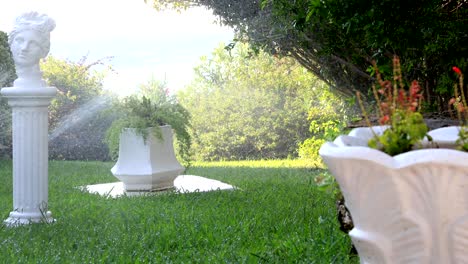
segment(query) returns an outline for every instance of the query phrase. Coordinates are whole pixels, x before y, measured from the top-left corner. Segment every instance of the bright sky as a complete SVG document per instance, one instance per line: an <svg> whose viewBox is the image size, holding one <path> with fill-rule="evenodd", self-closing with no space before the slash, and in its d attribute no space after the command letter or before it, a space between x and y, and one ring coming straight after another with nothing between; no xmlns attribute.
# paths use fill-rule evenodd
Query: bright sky
<svg viewBox="0 0 468 264"><path fill-rule="evenodd" d="M26 11L37 11L48 15L55 20L57 25L51 36L51 49L50 54L59 58L75 61L88 54L88 63L109 56L114 56L110 63L116 72L105 79L105 87L121 93L128 93L135 89L138 85L145 82L153 76L157 79L162 80L166 79L168 86L171 90L179 90L189 83L193 76L193 68L198 62L201 56L210 54L212 50L222 42L227 44L233 40L233 30L215 23L216 19L209 11L202 8L193 9L179 13L172 11L157 12L150 6L145 4L143 0L17 0L0 2L0 30L9 33L16 17Z"/></svg>

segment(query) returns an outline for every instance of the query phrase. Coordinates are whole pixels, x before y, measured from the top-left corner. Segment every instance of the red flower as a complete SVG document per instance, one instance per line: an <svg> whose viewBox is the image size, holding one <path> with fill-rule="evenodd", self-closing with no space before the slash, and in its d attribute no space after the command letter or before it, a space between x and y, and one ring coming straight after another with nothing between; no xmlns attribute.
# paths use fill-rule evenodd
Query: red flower
<svg viewBox="0 0 468 264"><path fill-rule="evenodd" d="M413 97L418 94L418 93L421 89L419 85L418 81L414 80L411 85L410 90L410 96Z"/></svg>
<svg viewBox="0 0 468 264"><path fill-rule="evenodd" d="M409 109L411 110L409 111L415 112L417 110L418 104L417 102L412 102L410 105Z"/></svg>
<svg viewBox="0 0 468 264"><path fill-rule="evenodd" d="M462 75L462 73L460 69L458 67L454 66L453 65L452 70L459 75Z"/></svg>
<svg viewBox="0 0 468 264"><path fill-rule="evenodd" d="M389 122L389 119L390 121L389 115L385 115L381 118L380 118L379 122L382 126L383 125Z"/></svg>

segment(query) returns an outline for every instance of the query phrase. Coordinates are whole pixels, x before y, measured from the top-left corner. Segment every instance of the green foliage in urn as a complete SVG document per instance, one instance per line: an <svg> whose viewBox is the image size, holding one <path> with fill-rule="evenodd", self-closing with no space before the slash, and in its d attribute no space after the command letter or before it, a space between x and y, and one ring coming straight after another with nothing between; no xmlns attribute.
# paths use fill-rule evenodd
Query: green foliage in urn
<svg viewBox="0 0 468 264"><path fill-rule="evenodd" d="M426 137L431 138L427 134L428 128L421 113L419 112L422 98L421 88L417 81L413 81L408 89L402 77L400 62L399 58L395 56L393 60L393 81L383 80L379 71L375 64L374 68L380 89L373 86L373 92L378 106L379 120L379 124L390 126L380 135L375 135L369 142L369 146L373 148L378 148L392 156L409 151ZM367 114L363 111L368 122ZM363 110L362 101L360 101Z"/></svg>
<svg viewBox="0 0 468 264"><path fill-rule="evenodd" d="M183 162L188 165L190 158L191 137L189 133L191 115L178 101L175 95L169 95L169 91L164 84L153 79L146 84L140 86L140 94L126 97L121 100L116 102L113 108L114 112L120 117L115 120L107 131L106 142L108 144L111 157L115 159L118 153L119 137L123 128L133 128L146 139L148 135L148 128L153 128L153 132L155 137L162 139L162 134L159 126L170 125L175 133L178 153Z"/></svg>

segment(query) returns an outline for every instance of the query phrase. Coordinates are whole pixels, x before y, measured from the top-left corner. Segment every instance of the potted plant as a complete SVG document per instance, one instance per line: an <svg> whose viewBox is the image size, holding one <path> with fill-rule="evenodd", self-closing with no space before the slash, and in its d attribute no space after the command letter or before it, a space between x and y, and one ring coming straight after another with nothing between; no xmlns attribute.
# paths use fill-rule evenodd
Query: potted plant
<svg viewBox="0 0 468 264"><path fill-rule="evenodd" d="M407 90L401 76L399 61L396 57L394 63L394 81L383 81L377 70L377 78L381 89L372 88L377 101L381 126L354 129L347 135L340 136L333 142L327 142L321 148L319 153L338 183L354 222L354 227L349 234L359 254L361 263L463 263L468 262L468 177L468 153L455 149L466 142L466 121L461 126L444 128L428 131L420 112L421 93L418 83L414 81ZM461 121L466 120L466 102L463 90L463 76L458 68L454 68L461 82L456 87L456 96L450 103L457 108Z"/></svg>
<svg viewBox="0 0 468 264"><path fill-rule="evenodd" d="M161 83L151 81L148 86L143 86L142 93L145 95L132 95L123 99L116 107L119 118L114 121L108 130L106 139L111 153L114 158L118 148L118 159L115 165L111 170L114 176L123 182L126 191L151 191L172 188L174 179L186 169L178 161L175 154L173 140L173 130L176 134L178 155L185 165L189 165L191 138L188 130L190 126L190 115L184 107L179 104L175 96L170 95Z"/></svg>

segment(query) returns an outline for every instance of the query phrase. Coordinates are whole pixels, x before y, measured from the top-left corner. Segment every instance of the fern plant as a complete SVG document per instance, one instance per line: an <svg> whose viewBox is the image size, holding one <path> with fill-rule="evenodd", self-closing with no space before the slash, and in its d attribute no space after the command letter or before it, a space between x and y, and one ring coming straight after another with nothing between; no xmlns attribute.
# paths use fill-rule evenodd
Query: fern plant
<svg viewBox="0 0 468 264"><path fill-rule="evenodd" d="M176 97L169 94L163 83L151 81L148 85L142 86L141 95L132 95L116 102L113 108L113 112L118 114L119 118L115 120L107 131L106 136L106 142L109 148L110 155L114 160L117 156L118 152L120 134L124 128L132 128L146 140L149 132L148 128L152 128L153 135L157 138L162 139L162 132L159 126L170 125L175 133L177 153L186 167L190 162L190 157L191 137L189 132L191 116L189 112L178 102Z"/></svg>

